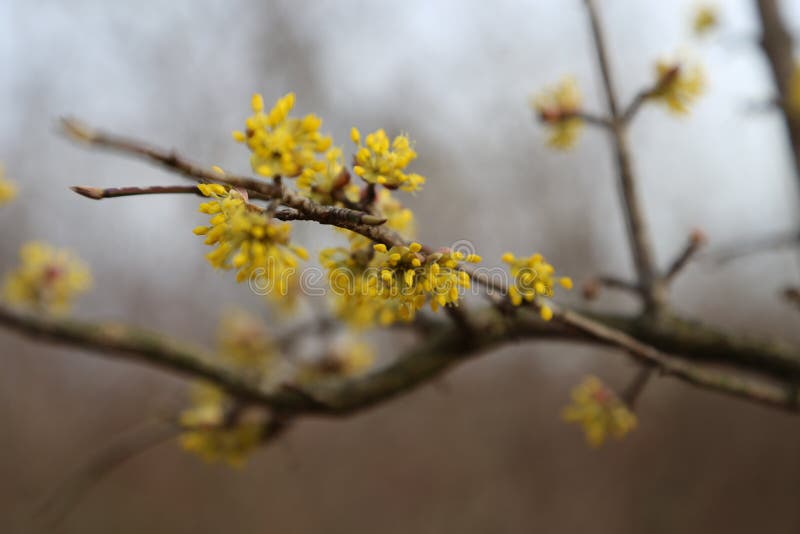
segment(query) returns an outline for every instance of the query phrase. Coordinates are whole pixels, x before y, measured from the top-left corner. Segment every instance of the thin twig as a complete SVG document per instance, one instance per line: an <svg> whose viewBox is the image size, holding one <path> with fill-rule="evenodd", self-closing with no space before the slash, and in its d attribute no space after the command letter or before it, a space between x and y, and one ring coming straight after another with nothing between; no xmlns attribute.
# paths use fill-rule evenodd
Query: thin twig
<svg viewBox="0 0 800 534"><path fill-rule="evenodd" d="M631 410L634 410L637 402L654 372L653 366L649 365L644 365L638 369L637 373L623 392L621 393L620 398Z"/></svg>
<svg viewBox="0 0 800 534"><path fill-rule="evenodd" d="M638 92L629 104L625 109L621 116L621 121L626 124L630 124L633 120L643 104L645 103L647 99L653 92L653 88L647 88L649 89L644 89Z"/></svg>
<svg viewBox="0 0 800 534"><path fill-rule="evenodd" d="M367 213L341 207L323 206L312 201L285 188L278 182L271 182L206 169L183 158L173 151L165 151L142 142L93 129L73 119L63 119L62 124L65 130L72 138L96 147L104 148L148 159L195 181L227 184L248 191L250 198L266 200L278 199L281 203L302 213L307 220L312 220L324 224L332 224L355 231L365 227L382 225L387 219Z"/></svg>
<svg viewBox="0 0 800 534"><path fill-rule="evenodd" d="M762 30L760 45L767 59L779 99L782 104L783 116L792 149L792 155L795 166L796 179L800 181L800 115L791 112L786 104L790 101L791 83L795 68L794 45L792 35L784 23L781 15L779 2L775 0L755 0L758 14L761 22Z"/></svg>
<svg viewBox="0 0 800 534"><path fill-rule="evenodd" d="M611 119L604 117L591 113L583 111L578 111L571 114L571 116L579 118L585 122L593 125L608 129L613 127L613 123ZM570 117L569 113L566 118Z"/></svg>
<svg viewBox="0 0 800 534"><path fill-rule="evenodd" d="M741 258L763 253L796 246L800 243L800 234L796 231L787 232L789 231L751 239L713 251L710 251L701 255L704 260L710 260L718 265L722 265Z"/></svg>
<svg viewBox="0 0 800 534"><path fill-rule="evenodd" d="M144 195L173 194L193 194L202 196L202 194L196 186L159 186L137 187L133 186L127 187L101 188L86 186L73 186L70 189L78 194L91 199L98 200L106 198L111 198Z"/></svg>
<svg viewBox="0 0 800 534"><path fill-rule="evenodd" d="M130 460L177 436L180 430L176 425L165 421L147 421L145 423L121 432L99 450L92 453L46 497L37 510L37 515L49 530L56 528L81 501L93 487L118 467Z"/></svg>
<svg viewBox="0 0 800 534"><path fill-rule="evenodd" d="M796 287L787 287L782 291L782 295L785 300L790 303L798 310L800 310L800 288Z"/></svg>
<svg viewBox="0 0 800 534"><path fill-rule="evenodd" d="M582 293L584 298L588 300L593 300L597 298L602 287L613 289L640 295L642 289L635 283L615 277L607 276L599 276L587 279L582 286Z"/></svg>
<svg viewBox="0 0 800 534"><path fill-rule="evenodd" d="M585 0L591 26L594 45L605 91L607 105L613 124L611 131L616 159L619 185L623 202L630 244L637 273L638 284L641 289L646 313L656 313L662 308L666 298L666 293L658 278L652 251L651 241L640 202L628 146L626 125L620 113L602 29L595 5L593 0Z"/></svg>
<svg viewBox="0 0 800 534"><path fill-rule="evenodd" d="M699 230L695 230L690 235L684 248L678 256L673 261L663 277L665 284L671 283L674 279L685 267L707 241L705 234Z"/></svg>

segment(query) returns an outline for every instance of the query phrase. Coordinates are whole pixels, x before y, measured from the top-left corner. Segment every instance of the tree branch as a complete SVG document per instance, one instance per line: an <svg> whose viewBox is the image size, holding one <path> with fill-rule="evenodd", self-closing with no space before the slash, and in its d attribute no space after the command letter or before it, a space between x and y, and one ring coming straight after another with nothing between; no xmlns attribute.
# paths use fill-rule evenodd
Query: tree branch
<svg viewBox="0 0 800 534"><path fill-rule="evenodd" d="M117 150L157 162L194 180L219 182L242 188L263 198L274 198L296 211L283 211L287 219L307 219L348 229L388 246L407 245L407 241L387 227L353 222L367 214L339 207L323 206L273 183L256 180L252 178L208 171L171 152L148 146L141 142L94 130L74 121L65 121L65 127L78 139L96 146ZM652 348L623 333L573 311L560 311L555 306L553 321L569 328L593 340L619 347L637 358L650 361L655 355ZM460 266L475 282L488 290L489 296L495 303L504 303L508 293L507 283L496 280L473 265L465 264ZM237 396L244 397L256 394L254 401L279 406L286 401L293 410L297 407L297 399L278 395L266 395L262 392L255 392L238 382L238 377L230 376L231 383L218 384L235 395L237 389L243 388ZM114 347L124 353L131 346L127 338ZM168 359L170 365L180 371L181 357L177 359ZM299 396L297 391L281 393L288 395ZM538 310L539 304L534 302L530 305ZM425 247L423 251L429 254L432 249ZM198 371L202 379L203 369Z"/></svg>
<svg viewBox="0 0 800 534"><path fill-rule="evenodd" d="M762 28L760 43L769 65L781 105L782 112L792 149L792 155L795 166L796 179L800 182L800 116L793 114L787 105L790 99L791 83L795 67L793 38L782 20L778 0L755 0Z"/></svg>
<svg viewBox="0 0 800 534"><path fill-rule="evenodd" d="M65 127L73 137L94 146L111 149L157 162L193 180L224 183L244 189L258 198L269 198L276 199L296 212L282 212L287 219L304 219L348 229L388 246L407 245L407 241L387 227L364 223L379 219L373 215L341 207L323 206L309 199L288 190L281 185L245 177L209 171L188 161L176 153L162 150L138 141L107 133L94 130L74 120L64 120ZM554 310L555 320L583 332L602 337L613 344L617 344L626 351L634 353L637 349L598 324L576 314L562 314ZM497 301L497 294L501 295L503 300L508 294L508 288L505 282L495 280L486 273L469 264L463 264L459 267L479 284L495 293L492 297ZM423 252L428 253L432 251L429 247L424 247ZM538 309L539 304L535 302L531 304ZM463 326L467 321L459 321Z"/></svg>
<svg viewBox="0 0 800 534"><path fill-rule="evenodd" d="M614 330L613 339L609 338L609 328L568 312L561 312L584 326L584 333L558 324L541 322L534 314L522 312L512 318L503 316L490 308L470 316L477 335L465 337L459 325L443 322L413 348L401 354L389 365L358 379L336 384L319 384L300 390L295 387L286 387L276 391L268 391L211 361L206 353L173 341L160 335L117 324L96 324L31 315L0 306L0 324L32 339L68 345L97 352L107 357L119 356L213 383L244 402L263 405L286 417L308 414L343 416L365 409L411 391L471 357L506 343L521 340L569 340L615 346L630 345L636 358L657 371L703 388L792 411L798 411L798 392L794 386L749 378L708 368L669 356L636 340L622 330ZM670 331L658 331L654 325L627 318L605 318L610 324L621 326L652 340L654 345L664 349L680 349L683 356L705 359L709 348L715 347L718 352L730 348L732 359L748 359L791 367L794 377L800 376L800 354L792 349L720 337L677 321ZM749 353L757 348L763 349L757 355Z"/></svg>
<svg viewBox="0 0 800 534"><path fill-rule="evenodd" d="M196 186L164 186L132 187L101 188L86 186L74 186L69 188L76 193L90 199L98 200L106 198L112 198L130 196L148 195L169 194L193 194L202 196L202 194Z"/></svg>
<svg viewBox="0 0 800 534"><path fill-rule="evenodd" d="M663 278L665 284L671 283L674 279L686 266L706 242L706 237L701 231L695 230L690 235L686 245L679 255L674 259Z"/></svg>
<svg viewBox="0 0 800 534"><path fill-rule="evenodd" d="M620 395L620 399L632 410L634 409L638 400L654 372L653 366L646 365L640 367L633 379L630 383Z"/></svg>
<svg viewBox="0 0 800 534"><path fill-rule="evenodd" d="M108 149L143 158L159 164L190 179L201 182L221 183L246 190L251 198L266 200L278 200L283 204L302 213L307 220L312 220L324 224L332 224L361 233L369 232L363 228L382 225L386 220L371 214L341 207L323 206L284 188L280 183L258 180L248 177L216 172L197 165L183 158L173 151L165 151L142 142L93 129L73 119L63 119L62 124L69 137L96 147ZM85 195L83 191L94 189L82 186L79 193L90 198L97 198L90 195Z"/></svg>
<svg viewBox="0 0 800 534"><path fill-rule="evenodd" d="M585 122L592 125L597 126L604 128L613 128L613 122L609 118L593 114L588 112L582 111L578 111L571 114L566 114L564 119L567 119L571 117L575 117L579 118Z"/></svg>
<svg viewBox="0 0 800 534"><path fill-rule="evenodd" d="M583 284L582 289L583 297L587 300L593 300L597 298L602 287L614 289L639 295L641 294L641 288L636 284L632 282L615 277L609 276L600 276L587 279Z"/></svg>
<svg viewBox="0 0 800 534"><path fill-rule="evenodd" d="M666 291L658 276L653 256L651 241L640 202L627 139L627 126L624 118L620 113L602 29L595 5L593 0L585 0L591 26L594 45L606 95L607 104L613 124L611 131L617 166L619 187L622 197L630 244L646 313L657 313L663 306L666 299Z"/></svg>

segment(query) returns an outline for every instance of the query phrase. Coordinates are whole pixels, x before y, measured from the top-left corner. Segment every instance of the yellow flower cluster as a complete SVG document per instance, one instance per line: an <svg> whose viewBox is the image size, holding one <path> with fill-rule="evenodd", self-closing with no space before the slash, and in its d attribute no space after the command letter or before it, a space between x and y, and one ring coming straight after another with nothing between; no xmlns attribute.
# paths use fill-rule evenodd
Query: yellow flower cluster
<svg viewBox="0 0 800 534"><path fill-rule="evenodd" d="M398 189L411 192L419 190L426 180L423 176L416 174L408 174L404 172L409 163L417 157L417 153L412 147L408 136L404 134L396 137L390 142L389 138L382 128L367 135L363 145L359 130L352 127L351 136L354 143L359 147L355 157L354 173L359 176L368 183L382 185L389 189Z"/></svg>
<svg viewBox="0 0 800 534"><path fill-rule="evenodd" d="M372 250L367 248L348 250L340 247L324 249L320 252L320 262L328 271L328 280L331 291L334 314L357 328L366 328L375 324L388 325L394 322L399 315L400 302L376 298L371 293L369 280L375 276L374 268L370 267L372 256Z"/></svg>
<svg viewBox="0 0 800 534"><path fill-rule="evenodd" d="M317 155L325 152L331 146L331 138L320 133L321 119L311 113L301 119L288 116L294 106L295 98L294 93L289 93L277 101L273 108L268 112L264 113L264 102L261 94L254 94L251 104L254 114L245 121L246 128L244 132L238 131L232 132L235 140L246 144L251 151L251 166L256 173L266 177L284 176L289 177L296 177L307 168L321 168L323 164L317 160Z"/></svg>
<svg viewBox="0 0 800 534"><path fill-rule="evenodd" d="M263 415L259 418L252 412L249 419L243 416L230 419L229 415L233 407L233 401L217 387L203 382L197 382L191 390L191 406L181 414L180 423L186 430L181 434L180 443L185 450L197 454L208 461L225 461L234 466L242 465L249 453L259 445L265 422ZM217 335L217 347L220 360L242 375L253 380L259 380L273 369L277 354L277 350L272 339L261 320L241 310L227 312L220 323Z"/></svg>
<svg viewBox="0 0 800 534"><path fill-rule="evenodd" d="M583 127L583 120L576 115L581 110L582 99L574 78L565 77L560 83L547 89L531 99L531 106L537 112L540 119L547 127L549 131L547 143L554 148L563 149L571 148L575 143Z"/></svg>
<svg viewBox="0 0 800 534"><path fill-rule="evenodd" d="M719 25L719 17L716 7L712 5L699 5L695 11L692 23L692 27L695 34L700 37L705 35L714 30Z"/></svg>
<svg viewBox="0 0 800 534"><path fill-rule="evenodd" d="M325 155L324 164L305 168L297 180L297 186L299 191L312 200L323 205L333 205L337 203L336 192L343 191L348 200L358 201L358 186L346 187L351 179L343 164L341 148L333 147Z"/></svg>
<svg viewBox="0 0 800 534"><path fill-rule="evenodd" d="M598 378L590 376L572 390L572 403L563 409L562 416L565 421L577 423L583 426L587 442L594 447L601 445L609 435L617 438L621 438L636 427L637 421L636 417L611 389L605 386Z"/></svg>
<svg viewBox="0 0 800 534"><path fill-rule="evenodd" d="M20 251L21 264L17 269L6 276L3 289L4 298L10 302L28 306L40 311L63 313L68 311L76 296L88 290L92 283L90 271L86 265L70 251L65 249L57 249L45 243L39 242L30 242L23 245Z"/></svg>
<svg viewBox="0 0 800 534"><path fill-rule="evenodd" d="M0 164L0 205L6 204L15 198L17 194L17 188L15 184L9 180L5 179L5 173L4 169Z"/></svg>
<svg viewBox="0 0 800 534"><path fill-rule="evenodd" d="M407 246L395 246L389 249L383 244L374 245L373 249L357 249L350 251L340 248L326 249L321 252L320 261L329 271L329 280L333 294L336 295L336 313L357 326L368 326L376 322L387 325L399 320L410 321L427 303L435 312L442 306L457 305L460 295L460 289L470 287L469 275L458 269L459 262L477 263L482 259L476 254L467 255L446 249L435 253L424 255L420 243L412 243Z"/></svg>
<svg viewBox="0 0 800 534"><path fill-rule="evenodd" d="M252 452L258 447L262 438L264 425L263 421L250 421L244 420L227 422L226 417L231 407L231 401L219 388L199 382L192 387L192 407L182 413L180 419L181 426L186 429L180 436L180 445L184 450L196 454L208 462L224 461L233 467L241 467Z"/></svg>
<svg viewBox="0 0 800 534"><path fill-rule="evenodd" d="M271 295L284 296L288 291L288 274L293 273L297 263L296 258L307 259L308 255L304 248L290 244L291 226L287 223L275 223L258 208L250 205L239 191L216 184L202 184L197 187L206 196L213 199L200 205L199 211L211 215L210 226L200 226L194 229L194 234L206 236L205 243L217 247L205 256L214 268L237 270L237 281L241 282L256 274L267 282Z"/></svg>
<svg viewBox="0 0 800 534"><path fill-rule="evenodd" d="M477 263L481 261L480 256L473 254L466 256L460 252L447 249L426 256L421 253L422 246L415 242L407 246L394 246L390 249L381 243L373 246L376 253L373 263L380 275L371 279L370 283L375 295L385 299L395 299L401 301L400 319L409 320L413 319L415 312L429 302L432 310L436 311L440 306L455 305L459 301L459 289L471 287L468 274L458 269L459 262Z"/></svg>
<svg viewBox="0 0 800 534"><path fill-rule="evenodd" d="M541 254L535 254L526 258L516 258L514 254L508 252L502 256L501 260L508 264L514 282L509 288L509 297L513 305L518 306L525 302L533 302L538 296L552 298L554 289L556 283L569 290L574 286L570 277L562 277L557 279L553 276L555 271L553 266L546 261ZM550 320L553 315L552 309L545 304L540 304L540 316L546 321Z"/></svg>
<svg viewBox="0 0 800 534"><path fill-rule="evenodd" d="M651 99L666 105L668 109L677 114L686 114L693 103L705 91L705 77L703 69L700 65L691 65L681 62L657 61L656 66L656 73L657 79L655 87L646 95Z"/></svg>

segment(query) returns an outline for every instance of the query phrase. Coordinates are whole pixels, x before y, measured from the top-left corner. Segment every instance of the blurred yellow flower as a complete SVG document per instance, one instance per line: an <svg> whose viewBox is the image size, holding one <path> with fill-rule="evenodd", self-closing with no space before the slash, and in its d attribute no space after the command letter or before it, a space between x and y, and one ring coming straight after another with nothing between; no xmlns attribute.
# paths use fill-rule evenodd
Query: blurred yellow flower
<svg viewBox="0 0 800 534"><path fill-rule="evenodd" d="M676 114L687 114L691 105L704 93L706 84L704 71L702 66L685 62L673 62L663 60L656 62L656 82L654 88L646 95L650 99L662 103L671 111Z"/></svg>
<svg viewBox="0 0 800 534"><path fill-rule="evenodd" d="M91 288L92 281L89 269L81 260L70 251L65 249L57 249L44 242L29 242L20 247L20 266L5 277L3 292L4 298L12 303L26 305L40 311L63 313L69 311L75 297Z"/></svg>
<svg viewBox="0 0 800 534"><path fill-rule="evenodd" d="M541 254L534 254L529 257L518 258L513 254L509 252L503 255L501 259L508 264L513 281L509 288L509 297L513 305L519 306L524 302L533 302L538 296L552 298L556 283L568 291L573 285L572 279L568 277L554 278L555 268L547 262ZM551 308L544 303L540 303L540 315L545 321L549 321L553 315Z"/></svg>
<svg viewBox="0 0 800 534"><path fill-rule="evenodd" d="M0 164L0 205L6 204L15 198L17 194L17 188L15 184L9 180L5 179L5 173L4 168Z"/></svg>
<svg viewBox="0 0 800 534"><path fill-rule="evenodd" d="M719 16L717 8L713 5L709 4L702 4L696 7L692 22L692 27L696 36L703 36L714 30L719 25Z"/></svg>
<svg viewBox="0 0 800 534"><path fill-rule="evenodd" d="M257 448L263 437L264 421L251 421L243 420L228 422L225 419L231 408L231 401L222 391L215 387L204 383L198 383L192 386L192 406L181 414L180 421L181 426L186 429L180 436L180 444L183 449L199 456L207 462L223 461L234 467L242 467L251 453Z"/></svg>
<svg viewBox="0 0 800 534"><path fill-rule="evenodd" d="M604 385L597 377L589 376L572 390L572 403L563 409L562 416L566 422L578 423L583 427L587 442L594 447L601 445L609 435L620 439L636 427L637 421L636 417L611 389Z"/></svg>
<svg viewBox="0 0 800 534"><path fill-rule="evenodd" d="M584 122L578 115L582 104L582 98L574 78L570 77L565 77L557 84L546 89L531 99L530 104L549 131L547 143L552 147L560 149L567 149L572 147L577 140L583 128Z"/></svg>

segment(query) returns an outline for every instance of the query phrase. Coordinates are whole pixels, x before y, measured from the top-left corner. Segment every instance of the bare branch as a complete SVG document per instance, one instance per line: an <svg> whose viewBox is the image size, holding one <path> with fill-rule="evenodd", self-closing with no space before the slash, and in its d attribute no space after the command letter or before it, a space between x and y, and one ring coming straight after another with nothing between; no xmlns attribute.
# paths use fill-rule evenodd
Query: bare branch
<svg viewBox="0 0 800 534"><path fill-rule="evenodd" d="M666 292L658 277L653 257L651 241L638 195L638 191L629 151L625 121L620 113L602 29L595 5L594 0L584 0L589 15L594 45L606 95L607 104L613 124L611 131L617 166L619 187L622 197L629 238L637 274L638 282L644 302L646 313L655 313L663 307L666 299Z"/></svg>
<svg viewBox="0 0 800 534"><path fill-rule="evenodd" d="M701 257L705 260L709 259L719 265L725 264L738 259L757 254L797 246L800 242L800 234L796 231L788 231L751 239L713 251L707 253L703 253Z"/></svg>
<svg viewBox="0 0 800 534"><path fill-rule="evenodd" d="M570 311L558 312L572 328L556 323L544 323L535 315L521 311L513 317L505 317L490 309L471 314L471 324L477 334L466 337L459 325L443 322L414 347L398 356L393 363L359 379L331 385L321 384L301 390L290 386L276 391L265 391L258 385L243 379L222 366L212 363L206 353L186 347L160 335L117 324L95 324L29 315L0 306L0 324L35 340L59 343L97 352L107 357L118 355L212 383L246 403L261 404L286 417L308 414L339 416L365 409L417 388L473 356L506 343L524 339L573 340L627 348L628 352L644 364L651 365L662 374L673 376L700 387L793 411L798 411L798 395L795 386L755 380L716 370L706 369L695 364L668 356L632 337L634 333L665 349L679 351L682 356L705 360L715 356L728 363L751 364L753 370L773 369L785 379L794 381L800 376L800 355L797 350L770 342L758 342L724 336L689 322L676 322L667 328L635 319L607 317L608 324L628 329L629 333L582 317Z"/></svg>
<svg viewBox="0 0 800 534"><path fill-rule="evenodd" d="M621 393L620 398L631 410L635 409L636 403L641 395L654 372L654 368L648 364L639 368L633 379L623 392Z"/></svg>
<svg viewBox="0 0 800 534"><path fill-rule="evenodd" d="M130 196L168 194L189 194L202 195L196 186L159 186L137 187L100 188L87 186L73 186L70 189L78 194L91 199L98 200L106 198L112 198Z"/></svg>
<svg viewBox="0 0 800 534"><path fill-rule="evenodd" d="M621 116L622 123L628 124L631 123L642 106L653 92L653 88L647 88L639 91L625 109Z"/></svg>
<svg viewBox="0 0 800 534"><path fill-rule="evenodd" d="M614 277L608 276L591 277L585 281L582 287L582 291L583 297L587 300L593 300L598 297L602 287L619 290L632 293L637 295L641 295L641 288L635 283Z"/></svg>
<svg viewBox="0 0 800 534"><path fill-rule="evenodd" d="M664 282L669 285L674 279L696 254L699 250L707 241L705 234L699 230L694 230L690 235L687 243L682 251L673 261L664 276Z"/></svg>
<svg viewBox="0 0 800 534"><path fill-rule="evenodd" d="M201 182L220 183L247 190L250 197L255 199L270 200L277 199L283 204L302 213L306 220L312 220L324 224L334 225L362 233L366 232L363 227L378 226L383 224L386 220L367 213L346 208L320 205L285 188L279 183L266 181L209 170L188 161L173 151L165 151L139 141L92 129L73 119L63 119L62 123L66 132L74 139L96 147L109 149L144 158L157 163L190 179ZM92 192L91 188L82 187L79 193ZM95 198L91 195L83 195Z"/></svg>
<svg viewBox="0 0 800 534"><path fill-rule="evenodd" d="M760 44L768 61L779 99L782 104L783 115L792 149L796 178L800 181L800 116L789 112L788 105L791 88L791 81L795 67L793 39L781 17L779 2L775 0L755 0L762 28Z"/></svg>
<svg viewBox="0 0 800 534"><path fill-rule="evenodd" d="M613 127L613 123L611 119L583 111L579 111L572 114L571 115L580 119L589 124L609 129ZM570 115L567 115L567 119L570 116Z"/></svg>
<svg viewBox="0 0 800 534"><path fill-rule="evenodd" d="M37 513L47 530L55 529L80 502L93 487L110 473L131 459L177 436L181 430L169 421L150 421L119 433L108 443L99 450L92 453L48 495L39 507Z"/></svg>
<svg viewBox="0 0 800 534"><path fill-rule="evenodd" d="M787 287L781 292L785 300L793 305L796 309L800 310L800 288L796 287Z"/></svg>

